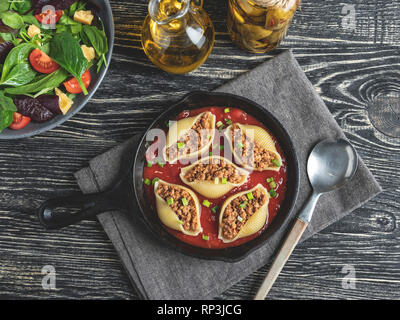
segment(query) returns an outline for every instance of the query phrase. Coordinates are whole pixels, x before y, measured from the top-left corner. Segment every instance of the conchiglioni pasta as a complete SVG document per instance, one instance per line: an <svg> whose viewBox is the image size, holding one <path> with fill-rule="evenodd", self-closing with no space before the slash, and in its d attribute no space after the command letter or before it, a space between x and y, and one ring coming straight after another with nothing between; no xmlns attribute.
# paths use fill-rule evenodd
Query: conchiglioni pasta
<svg viewBox="0 0 400 320"><path fill-rule="evenodd" d="M245 168L258 171L270 170L279 171L282 164L282 160L275 146L275 144L270 134L265 130L259 126L234 123L227 128L225 132L225 136L231 144L235 161Z"/></svg>
<svg viewBox="0 0 400 320"><path fill-rule="evenodd" d="M265 187L259 184L252 189L241 192L230 197L223 203L221 210L219 222L219 231L218 238L225 243L229 243L241 238L249 236L254 234L261 230L265 225L268 219L268 212L269 194Z"/></svg>
<svg viewBox="0 0 400 320"><path fill-rule="evenodd" d="M234 164L228 160L220 156L212 156L203 158L191 165L181 169L180 177L183 182L205 197L213 199L221 197L236 187L243 185L246 181L249 173L245 170L239 168Z"/></svg>
<svg viewBox="0 0 400 320"><path fill-rule="evenodd" d="M158 180L154 185L154 192L156 200L156 206L158 215L162 223L169 228L180 231L186 235L197 236L202 230L200 220L201 211L199 201L195 193L188 188L178 185L168 183L162 180Z"/></svg>
<svg viewBox="0 0 400 320"><path fill-rule="evenodd" d="M216 117L210 112L203 112L196 116L181 119L173 123L169 128L166 141L166 145L163 151L164 159L170 162L180 159L191 158L196 156L202 153L209 148L214 138Z"/></svg>
<svg viewBox="0 0 400 320"><path fill-rule="evenodd" d="M192 246L209 249L222 249L240 246L260 236L265 228L278 216L286 195L289 169L284 152L273 130L251 114L235 106L205 106L200 109L191 109L190 105L184 113L185 119L181 114L167 127L158 128L169 135L168 145L163 137L156 137L146 151L146 160L151 159L143 166L143 185L149 204L149 210L153 210L159 223L175 238ZM235 155L231 128L236 126L245 137L239 141L245 149L261 151L256 163L241 162L239 149ZM195 145L195 150L186 149L189 133L196 135L204 134L202 128L211 130L208 138ZM170 159L166 159L167 153L167 145Z"/></svg>

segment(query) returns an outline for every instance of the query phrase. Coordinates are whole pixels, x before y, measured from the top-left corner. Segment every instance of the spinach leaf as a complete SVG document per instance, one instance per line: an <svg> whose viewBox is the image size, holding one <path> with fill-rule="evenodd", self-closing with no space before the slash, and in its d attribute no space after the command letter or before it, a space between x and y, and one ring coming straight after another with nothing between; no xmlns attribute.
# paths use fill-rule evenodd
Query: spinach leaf
<svg viewBox="0 0 400 320"><path fill-rule="evenodd" d="M25 62L30 52L35 46L31 43L25 43L17 46L10 51L4 63L2 75L0 82L0 83L4 82L4 81L11 69L21 62Z"/></svg>
<svg viewBox="0 0 400 320"><path fill-rule="evenodd" d="M16 95L21 95L40 92L45 89L50 87L54 88L59 86L63 82L67 79L68 73L64 70L60 68L54 72L48 75L41 75L36 77L34 81L28 84L21 86L13 88L7 88L4 90L7 94Z"/></svg>
<svg viewBox="0 0 400 320"><path fill-rule="evenodd" d="M80 33L82 29L82 25L81 23L76 21L71 18L66 14L63 14L63 15L60 19L57 24L57 33L59 33L63 31L67 31L69 30L72 34L76 34Z"/></svg>
<svg viewBox="0 0 400 320"><path fill-rule="evenodd" d="M13 119L13 113L17 111L17 109L12 99L6 96L5 96L3 91L0 91L0 132L4 130L6 128L12 123Z"/></svg>
<svg viewBox="0 0 400 320"><path fill-rule="evenodd" d="M19 44L17 40L16 39L15 35L11 33L0 33L0 36L4 41L8 41L12 42L15 46Z"/></svg>
<svg viewBox="0 0 400 320"><path fill-rule="evenodd" d="M50 43L50 57L53 59L62 67L76 78L82 89L84 94L87 95L88 93L85 87L81 78L82 74L87 70L89 66L89 62L84 56L78 40L73 37L70 33L66 32L59 33L61 34L56 34Z"/></svg>
<svg viewBox="0 0 400 320"><path fill-rule="evenodd" d="M31 43L24 43L20 45L11 50L7 57L3 67L3 74L2 72L0 83L4 81L8 74L11 70L13 68L18 64L22 62L25 62L28 57L28 56L31 51L31 50L36 47Z"/></svg>
<svg viewBox="0 0 400 320"><path fill-rule="evenodd" d="M13 10L19 13L20 14L24 14L30 10L31 8L31 4L30 0L12 0L11 3L10 10Z"/></svg>
<svg viewBox="0 0 400 320"><path fill-rule="evenodd" d="M7 11L9 10L10 4L8 1L1 1L0 4L0 12Z"/></svg>
<svg viewBox="0 0 400 320"><path fill-rule="evenodd" d="M22 18L18 13L11 11L7 11L5 12L1 12L0 14L0 18L4 24L11 28L15 29L19 29L24 26L24 22Z"/></svg>
<svg viewBox="0 0 400 320"><path fill-rule="evenodd" d="M30 82L34 79L36 74L31 68L29 63L27 62L23 62L25 63L20 63L15 65L4 79L0 83L0 85L15 86L20 86L26 84Z"/></svg>
<svg viewBox="0 0 400 320"><path fill-rule="evenodd" d="M23 15L22 18L25 23L29 24L33 24L40 28L41 26L37 19L36 19L32 13L31 14Z"/></svg>
<svg viewBox="0 0 400 320"><path fill-rule="evenodd" d="M108 44L106 35L104 30L100 30L94 26L84 25L81 34L81 38L84 44L88 46L92 46L95 50L97 55L100 59L98 65L97 73L99 71L103 61L107 67L107 63L104 55L108 52Z"/></svg>

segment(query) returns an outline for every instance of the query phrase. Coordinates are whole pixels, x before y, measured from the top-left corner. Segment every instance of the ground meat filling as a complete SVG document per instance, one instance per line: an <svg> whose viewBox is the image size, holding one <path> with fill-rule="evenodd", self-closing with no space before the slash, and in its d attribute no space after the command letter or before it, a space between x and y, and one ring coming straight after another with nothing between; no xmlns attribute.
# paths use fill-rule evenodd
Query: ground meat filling
<svg viewBox="0 0 400 320"><path fill-rule="evenodd" d="M265 169L278 166L275 164L280 162L279 161L276 156L273 152L261 147L258 143L252 140L248 137L245 134L237 124L232 125L232 139L234 146L234 150L235 154L241 157L240 161L242 165L247 165L252 167L259 171L265 170Z"/></svg>
<svg viewBox="0 0 400 320"><path fill-rule="evenodd" d="M209 142L211 137L212 121L212 114L209 112L205 112L194 124L191 128L190 132L179 138L176 144L167 148L166 152L168 159L175 159L179 156L189 155L187 154L193 153L202 148Z"/></svg>
<svg viewBox="0 0 400 320"><path fill-rule="evenodd" d="M228 182L236 184L241 183L246 178L245 175L241 174L234 165L225 161L221 159L211 159L211 161L205 162L200 162L192 167L185 175L184 178L190 182L199 181L213 181L217 183L224 183Z"/></svg>
<svg viewBox="0 0 400 320"><path fill-rule="evenodd" d="M196 210L195 201L189 192L181 188L174 186L167 185L159 182L156 192L159 196L167 202L170 207L178 217L182 224L184 230L189 231L196 231L198 227L197 211Z"/></svg>
<svg viewBox="0 0 400 320"><path fill-rule="evenodd" d="M268 198L264 190L259 188L251 192L251 196L247 194L242 195L233 199L228 205L224 211L221 224L222 232L222 236L226 239L231 240L235 238L243 227L253 214L267 202Z"/></svg>

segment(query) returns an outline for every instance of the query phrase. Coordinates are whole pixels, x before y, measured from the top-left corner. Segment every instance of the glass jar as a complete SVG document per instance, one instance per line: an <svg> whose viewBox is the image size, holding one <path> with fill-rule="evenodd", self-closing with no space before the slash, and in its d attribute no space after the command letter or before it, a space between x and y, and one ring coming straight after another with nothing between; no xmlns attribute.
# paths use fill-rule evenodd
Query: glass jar
<svg viewBox="0 0 400 320"><path fill-rule="evenodd" d="M149 13L144 22L142 30L142 44L144 51L150 60L161 69L170 73L181 74L189 72L197 68L206 61L213 48L215 36L213 25L209 17L202 7L203 1L185 0L151 0L149 4Z"/></svg>
<svg viewBox="0 0 400 320"><path fill-rule="evenodd" d="M228 21L228 27L232 40L240 47L248 51L255 53L263 53L271 51L278 46L285 36L298 6L301 0L229 0Z"/></svg>

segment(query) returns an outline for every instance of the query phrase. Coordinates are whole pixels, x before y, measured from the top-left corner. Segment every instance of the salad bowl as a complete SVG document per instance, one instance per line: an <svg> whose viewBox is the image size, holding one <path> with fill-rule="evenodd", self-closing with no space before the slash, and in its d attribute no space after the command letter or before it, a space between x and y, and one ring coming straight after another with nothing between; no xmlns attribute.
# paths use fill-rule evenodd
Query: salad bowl
<svg viewBox="0 0 400 320"><path fill-rule="evenodd" d="M37 135L52 129L65 122L82 109L91 98L99 87L107 72L111 60L114 42L114 25L112 11L110 4L108 0L91 0L87 2L91 5L90 6L96 9L96 14L101 20L103 22L104 28L108 43L108 51L104 57L108 64L103 64L99 72L92 72L90 85L87 89L88 93L87 95L81 94L77 94L74 98L72 106L65 115L59 115L48 121L43 123L31 122L26 126L19 130L14 130L7 128L0 133L0 140L21 139Z"/></svg>

